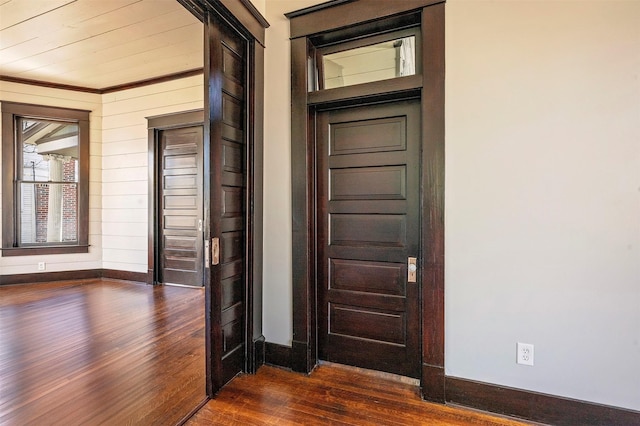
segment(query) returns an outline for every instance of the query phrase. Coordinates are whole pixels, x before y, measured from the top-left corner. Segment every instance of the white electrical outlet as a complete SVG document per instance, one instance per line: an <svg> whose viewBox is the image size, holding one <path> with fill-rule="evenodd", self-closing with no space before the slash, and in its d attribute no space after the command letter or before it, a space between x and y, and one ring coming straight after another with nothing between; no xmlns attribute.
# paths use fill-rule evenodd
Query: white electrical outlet
<svg viewBox="0 0 640 426"><path fill-rule="evenodd" d="M520 364L532 366L534 365L534 345L532 344L523 343L517 342L517 363Z"/></svg>
<svg viewBox="0 0 640 426"><path fill-rule="evenodd" d="M38 269L39 271L43 271L46 269L46 265L45 262L38 262Z"/></svg>

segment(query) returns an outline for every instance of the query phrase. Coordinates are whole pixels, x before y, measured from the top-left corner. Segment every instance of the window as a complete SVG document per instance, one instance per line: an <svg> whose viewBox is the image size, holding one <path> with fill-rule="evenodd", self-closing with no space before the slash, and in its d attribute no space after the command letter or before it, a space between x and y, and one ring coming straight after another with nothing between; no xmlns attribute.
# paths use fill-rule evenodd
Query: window
<svg viewBox="0 0 640 426"><path fill-rule="evenodd" d="M5 102L1 102L2 114L2 256L66 253L88 252L89 111Z"/></svg>
<svg viewBox="0 0 640 426"><path fill-rule="evenodd" d="M316 81L310 81L310 91L338 88L387 80L419 74L420 70L416 68L416 59L420 47L418 42L419 28L409 29L360 38L340 43L332 43L327 46L319 46L315 60L317 67L317 74ZM312 62L309 69L314 69Z"/></svg>

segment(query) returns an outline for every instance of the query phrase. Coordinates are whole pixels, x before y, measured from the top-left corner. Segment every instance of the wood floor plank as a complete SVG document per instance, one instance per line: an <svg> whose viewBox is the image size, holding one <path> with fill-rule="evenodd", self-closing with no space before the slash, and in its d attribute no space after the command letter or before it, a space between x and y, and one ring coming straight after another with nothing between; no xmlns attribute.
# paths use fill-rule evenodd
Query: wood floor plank
<svg viewBox="0 0 640 426"><path fill-rule="evenodd" d="M51 283L27 284L0 287L0 425L46 424L51 425L138 424L142 425L175 424L200 403L205 397L204 293L202 289L174 287L156 287L108 279L94 279Z"/></svg>
<svg viewBox="0 0 640 426"><path fill-rule="evenodd" d="M455 426L472 425L495 426L519 426L527 424L504 418L491 416L469 410L425 402L420 399L418 387L413 384L361 372L352 368L326 363L316 368L312 374L307 376L268 366L261 367L255 375L241 375L225 387L187 422L186 426L211 425L366 425L440 425Z"/></svg>

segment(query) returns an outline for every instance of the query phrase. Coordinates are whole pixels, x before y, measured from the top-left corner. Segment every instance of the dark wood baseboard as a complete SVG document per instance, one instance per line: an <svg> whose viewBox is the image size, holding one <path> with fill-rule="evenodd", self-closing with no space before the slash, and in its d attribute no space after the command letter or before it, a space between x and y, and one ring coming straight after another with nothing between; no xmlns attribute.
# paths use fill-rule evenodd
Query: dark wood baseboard
<svg viewBox="0 0 640 426"><path fill-rule="evenodd" d="M445 379L444 368L440 366L434 366L426 364L422 364L422 371L421 388L422 398L427 401L439 403L445 403Z"/></svg>
<svg viewBox="0 0 640 426"><path fill-rule="evenodd" d="M292 347L269 342L265 342L264 347L265 351L265 358L264 360L265 364L291 369Z"/></svg>
<svg viewBox="0 0 640 426"><path fill-rule="evenodd" d="M72 271L50 272L24 274L2 275L0 277L0 285L7 285L31 283L35 283L70 280L100 278L102 275L101 270L91 269L93 270L78 270Z"/></svg>
<svg viewBox="0 0 640 426"><path fill-rule="evenodd" d="M265 338L262 334L261 336L253 340L251 344L251 352L247 367L250 374L255 374L259 367L265 364Z"/></svg>
<svg viewBox="0 0 640 426"><path fill-rule="evenodd" d="M149 274L143 273L106 269L92 269L90 270L83 270L21 274L5 275L0 275L0 285L6 285L47 282L84 279L107 278L146 283L150 283Z"/></svg>
<svg viewBox="0 0 640 426"><path fill-rule="evenodd" d="M640 412L631 410L518 389L446 376L442 367L423 364L422 398L428 401L440 403L451 403L473 408L492 413L500 414L532 421L546 423L560 426L564 425L571 426L579 425L584 426L640 426ZM293 347L273 343L265 341L265 364L286 368L297 371L293 366L295 361ZM303 345L299 345L299 350L303 350Z"/></svg>
<svg viewBox="0 0 640 426"><path fill-rule="evenodd" d="M150 274L142 272L134 272L118 270L106 269L101 269L102 273L101 277L129 281L140 282L148 284L151 284Z"/></svg>
<svg viewBox="0 0 640 426"><path fill-rule="evenodd" d="M297 341L293 340L291 348L290 365L293 371L307 374L311 372L315 365L315 357L311 357L309 352L310 352L309 346L307 342Z"/></svg>
<svg viewBox="0 0 640 426"><path fill-rule="evenodd" d="M447 402L474 408L489 412L560 426L564 425L599 426L603 425L614 426L618 425L623 426L640 425L640 412L578 400L496 385L447 376L445 380Z"/></svg>

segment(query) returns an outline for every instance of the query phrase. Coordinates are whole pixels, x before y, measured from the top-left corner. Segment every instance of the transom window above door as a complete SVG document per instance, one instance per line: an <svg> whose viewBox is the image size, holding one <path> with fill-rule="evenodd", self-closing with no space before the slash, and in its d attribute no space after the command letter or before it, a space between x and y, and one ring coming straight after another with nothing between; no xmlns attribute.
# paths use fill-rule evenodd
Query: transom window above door
<svg viewBox="0 0 640 426"><path fill-rule="evenodd" d="M331 89L410 76L420 73L419 64L416 60L419 56L419 37L415 37L419 31L418 27L369 37L318 48L315 60L315 67L311 67L317 75L310 82L309 91Z"/></svg>

